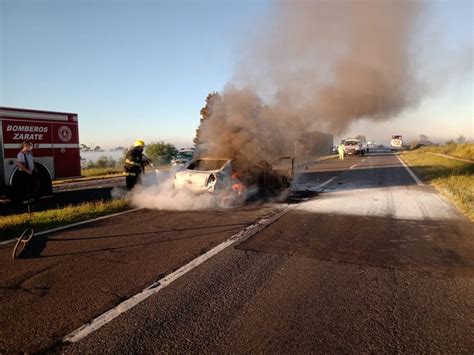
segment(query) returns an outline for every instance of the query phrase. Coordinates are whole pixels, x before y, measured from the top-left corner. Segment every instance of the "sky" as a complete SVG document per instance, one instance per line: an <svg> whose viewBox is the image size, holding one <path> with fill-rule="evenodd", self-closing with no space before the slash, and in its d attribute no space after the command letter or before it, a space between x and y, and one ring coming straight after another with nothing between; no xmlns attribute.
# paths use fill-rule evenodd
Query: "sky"
<svg viewBox="0 0 474 355"><path fill-rule="evenodd" d="M107 148L130 145L138 138L147 142L166 141L181 147L190 146L199 123L199 113L209 92L222 90L233 78L235 67L244 47L259 32L259 24L271 14L272 0L59 0L0 0L0 106L27 108L79 113L80 143ZM469 0L429 1L421 41L437 45L420 47L419 60L430 57L430 64L425 66L420 74L429 77L429 93L417 107L402 113L397 118L377 124L362 120L353 124L344 135L364 134L368 139L387 143L391 134L402 134L412 140L423 133L433 140L442 141L463 135L470 139L474 137L473 93L474 1Z"/></svg>

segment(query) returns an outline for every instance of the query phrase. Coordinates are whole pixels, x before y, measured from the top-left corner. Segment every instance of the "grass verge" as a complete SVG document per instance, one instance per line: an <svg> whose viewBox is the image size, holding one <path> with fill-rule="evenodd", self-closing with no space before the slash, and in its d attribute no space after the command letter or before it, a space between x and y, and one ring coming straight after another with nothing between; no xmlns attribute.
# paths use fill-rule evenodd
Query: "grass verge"
<svg viewBox="0 0 474 355"><path fill-rule="evenodd" d="M82 177L80 177L69 179L58 179L53 181L53 185L59 185L65 183L80 182L85 181L105 179L116 177L124 176L123 168L89 168L87 169L82 169L81 172ZM162 171L167 171L171 170L171 165L161 165L155 168L149 167L146 168L146 172L156 171L155 169Z"/></svg>
<svg viewBox="0 0 474 355"><path fill-rule="evenodd" d="M430 146L419 148L419 152L428 152L448 155L454 157L471 160L474 161L474 144L470 143L466 143L460 144L450 143L452 144L448 144L439 146Z"/></svg>
<svg viewBox="0 0 474 355"><path fill-rule="evenodd" d="M404 160L424 181L433 185L445 196L457 206L459 210L465 214L471 221L474 221L474 164L466 162L458 161L443 157L431 155L422 150L418 150L410 152L404 152L401 156Z"/></svg>
<svg viewBox="0 0 474 355"><path fill-rule="evenodd" d="M81 205L69 206L64 208L37 212L33 212L31 216L31 221L28 213L16 215L0 217L0 240L7 240L17 236L30 225L34 228L35 232L39 232L81 221L95 218L106 215L124 211L130 208L128 202L124 200L114 200L112 201L104 201L85 203Z"/></svg>
<svg viewBox="0 0 474 355"><path fill-rule="evenodd" d="M82 182L86 181L105 180L111 178L119 177L124 176L123 172L119 173L105 175L101 175L84 177L71 178L65 179L61 179L53 180L53 186L67 183Z"/></svg>
<svg viewBox="0 0 474 355"><path fill-rule="evenodd" d="M113 175L122 174L124 168L118 167L115 168L92 168L82 169L81 171L81 175L85 177L92 177L108 175Z"/></svg>

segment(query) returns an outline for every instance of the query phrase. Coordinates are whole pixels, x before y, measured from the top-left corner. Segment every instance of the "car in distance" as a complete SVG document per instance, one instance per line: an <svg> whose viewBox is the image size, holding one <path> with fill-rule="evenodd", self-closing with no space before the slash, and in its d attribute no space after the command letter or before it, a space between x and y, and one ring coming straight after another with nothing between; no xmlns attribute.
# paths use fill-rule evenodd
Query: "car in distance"
<svg viewBox="0 0 474 355"><path fill-rule="evenodd" d="M183 166L192 159L194 154L194 150L180 150L175 157L172 158L171 163L172 166L177 166L181 167Z"/></svg>
<svg viewBox="0 0 474 355"><path fill-rule="evenodd" d="M363 155L366 153L366 149L363 144L360 138L349 138L344 140L344 150L346 155Z"/></svg>

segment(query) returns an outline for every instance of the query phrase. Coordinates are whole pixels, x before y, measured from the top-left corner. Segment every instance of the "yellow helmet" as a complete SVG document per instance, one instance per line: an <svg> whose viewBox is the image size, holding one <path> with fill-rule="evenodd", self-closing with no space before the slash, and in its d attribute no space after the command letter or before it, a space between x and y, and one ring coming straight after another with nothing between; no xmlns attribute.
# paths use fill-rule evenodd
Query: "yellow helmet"
<svg viewBox="0 0 474 355"><path fill-rule="evenodd" d="M145 146L145 142L142 140L136 140L134 144L134 147L143 147Z"/></svg>

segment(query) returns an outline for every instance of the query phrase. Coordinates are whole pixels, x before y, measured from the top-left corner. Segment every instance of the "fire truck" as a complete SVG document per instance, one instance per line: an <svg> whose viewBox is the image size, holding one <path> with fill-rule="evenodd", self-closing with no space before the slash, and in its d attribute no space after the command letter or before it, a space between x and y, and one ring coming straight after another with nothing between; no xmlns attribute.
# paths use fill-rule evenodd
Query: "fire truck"
<svg viewBox="0 0 474 355"><path fill-rule="evenodd" d="M40 195L52 194L52 179L76 177L81 175L79 138L78 129L78 116L74 113L69 113L4 107L0 107L0 192L12 198L13 193L19 184L16 164L17 156L22 146L22 142L29 141L35 145L33 151L35 167L39 173L40 185Z"/></svg>

